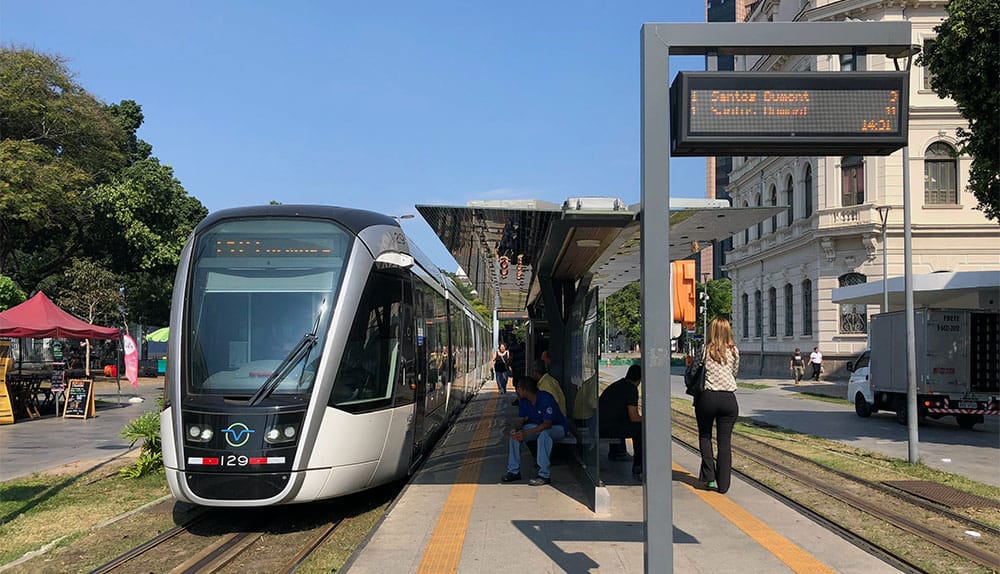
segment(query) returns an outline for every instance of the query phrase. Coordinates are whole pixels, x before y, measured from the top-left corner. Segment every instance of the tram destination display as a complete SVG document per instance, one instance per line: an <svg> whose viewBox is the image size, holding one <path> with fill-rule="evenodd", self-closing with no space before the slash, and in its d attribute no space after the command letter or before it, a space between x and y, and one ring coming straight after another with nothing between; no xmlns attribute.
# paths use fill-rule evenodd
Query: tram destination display
<svg viewBox="0 0 1000 574"><path fill-rule="evenodd" d="M781 156L858 154L863 155L888 155L906 144L908 118L907 107L907 80L905 72L762 73L752 72L679 72L671 88L672 116L672 156Z"/></svg>

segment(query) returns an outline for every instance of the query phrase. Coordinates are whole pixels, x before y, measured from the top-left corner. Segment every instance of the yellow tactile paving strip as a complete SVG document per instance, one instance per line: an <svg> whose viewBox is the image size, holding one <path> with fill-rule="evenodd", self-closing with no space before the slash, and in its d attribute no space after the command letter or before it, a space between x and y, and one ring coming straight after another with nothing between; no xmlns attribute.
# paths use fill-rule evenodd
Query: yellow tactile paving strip
<svg viewBox="0 0 1000 574"><path fill-rule="evenodd" d="M754 516L725 496L712 491L700 490L684 482L687 488L738 528L797 573L834 573L835 571L789 540L769 527ZM673 462L673 470L691 474L688 470Z"/></svg>
<svg viewBox="0 0 1000 574"><path fill-rule="evenodd" d="M499 394L488 402L475 430L469 449L460 469L439 517L417 572L423 574L453 573L457 571L479 480L481 464L490 433L492 420L499 400Z"/></svg>

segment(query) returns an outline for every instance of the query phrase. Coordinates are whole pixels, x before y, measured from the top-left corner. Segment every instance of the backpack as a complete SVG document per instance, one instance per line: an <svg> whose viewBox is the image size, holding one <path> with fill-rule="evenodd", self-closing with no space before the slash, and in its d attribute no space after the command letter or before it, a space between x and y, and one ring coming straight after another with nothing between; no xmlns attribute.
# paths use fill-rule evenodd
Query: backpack
<svg viewBox="0 0 1000 574"><path fill-rule="evenodd" d="M705 368L703 358L699 356L694 356L691 363L687 366L684 375L684 380L687 394L693 397L697 398L704 389L705 375Z"/></svg>

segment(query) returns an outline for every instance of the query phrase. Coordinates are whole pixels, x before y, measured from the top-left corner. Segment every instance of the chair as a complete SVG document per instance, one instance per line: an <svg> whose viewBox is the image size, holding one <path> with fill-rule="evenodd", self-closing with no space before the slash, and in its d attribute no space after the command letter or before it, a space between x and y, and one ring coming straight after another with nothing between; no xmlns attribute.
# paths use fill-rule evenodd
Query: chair
<svg viewBox="0 0 1000 574"><path fill-rule="evenodd" d="M0 358L0 424L14 424L14 407L13 398L8 390L6 373L13 363L11 358Z"/></svg>

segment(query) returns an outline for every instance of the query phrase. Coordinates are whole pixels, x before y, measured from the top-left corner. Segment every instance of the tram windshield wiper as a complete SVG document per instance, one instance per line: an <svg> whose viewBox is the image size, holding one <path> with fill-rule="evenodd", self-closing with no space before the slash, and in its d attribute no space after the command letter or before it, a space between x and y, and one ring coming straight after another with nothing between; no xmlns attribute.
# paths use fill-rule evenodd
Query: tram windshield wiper
<svg viewBox="0 0 1000 574"><path fill-rule="evenodd" d="M326 305L325 298L321 305L312 330L304 335L295 346L282 360L267 379L262 383L260 387L248 402L248 406L255 406L271 395L278 386L298 364L305 361L318 340L317 333L321 317Z"/></svg>

